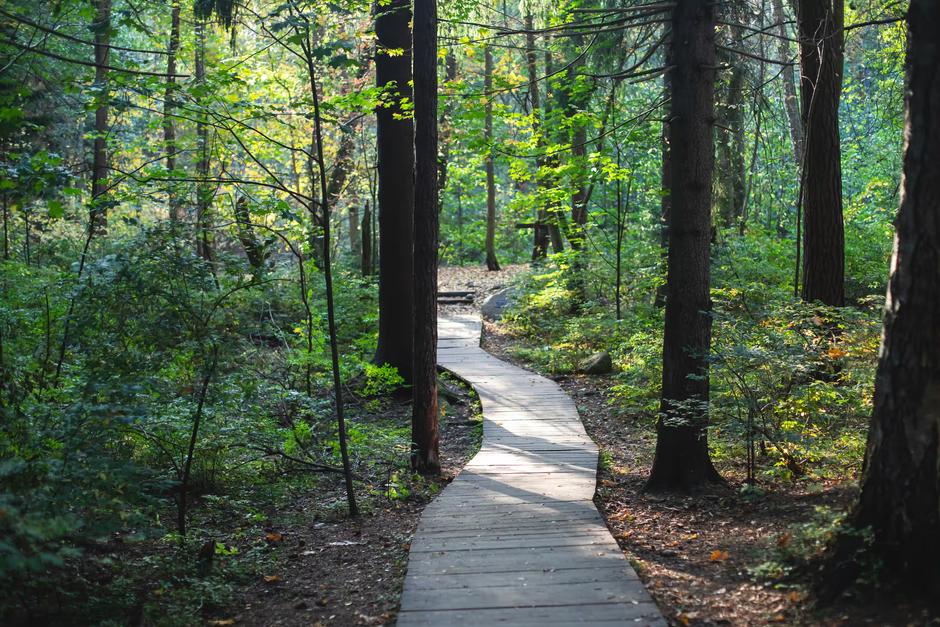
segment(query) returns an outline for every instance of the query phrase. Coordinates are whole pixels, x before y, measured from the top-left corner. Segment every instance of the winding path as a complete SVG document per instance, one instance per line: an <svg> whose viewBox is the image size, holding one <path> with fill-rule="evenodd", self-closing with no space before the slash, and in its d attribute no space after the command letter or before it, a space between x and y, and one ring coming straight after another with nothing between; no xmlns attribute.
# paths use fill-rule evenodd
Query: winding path
<svg viewBox="0 0 940 627"><path fill-rule="evenodd" d="M493 357L480 348L481 321L475 316L456 316L439 320L438 362L472 384L481 399L484 417L483 446L457 478L425 509L411 548L398 623L400 627L427 625L443 626L498 625L526 626L559 625L667 625L609 531L593 503L599 450L583 429L575 404L556 383Z"/></svg>

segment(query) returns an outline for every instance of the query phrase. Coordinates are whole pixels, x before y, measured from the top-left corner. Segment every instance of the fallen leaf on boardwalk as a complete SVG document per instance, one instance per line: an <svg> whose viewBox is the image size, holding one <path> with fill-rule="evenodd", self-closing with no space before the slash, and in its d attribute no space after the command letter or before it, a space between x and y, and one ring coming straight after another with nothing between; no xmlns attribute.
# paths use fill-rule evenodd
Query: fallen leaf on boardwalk
<svg viewBox="0 0 940 627"><path fill-rule="evenodd" d="M717 550L713 550L710 555L709 560L712 562L723 562L729 558L729 553L726 551Z"/></svg>
<svg viewBox="0 0 940 627"><path fill-rule="evenodd" d="M268 532L265 537L267 541L272 542L279 542L283 541L283 535L278 532Z"/></svg>
<svg viewBox="0 0 940 627"><path fill-rule="evenodd" d="M263 580L267 583L276 583L281 581L283 579L278 575L266 575Z"/></svg>

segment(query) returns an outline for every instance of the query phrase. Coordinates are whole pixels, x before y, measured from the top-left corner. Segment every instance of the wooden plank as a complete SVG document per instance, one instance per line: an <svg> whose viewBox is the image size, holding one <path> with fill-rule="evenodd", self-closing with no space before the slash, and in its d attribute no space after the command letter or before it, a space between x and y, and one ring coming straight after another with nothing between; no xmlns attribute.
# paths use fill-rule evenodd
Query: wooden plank
<svg viewBox="0 0 940 627"><path fill-rule="evenodd" d="M484 413L483 447L451 484L425 510L412 544L398 625L504 625L542 627L546 625L666 625L659 612L609 532L592 499L596 485L597 445L586 435L574 402L555 382L499 360L479 348L481 323L476 316L462 315L439 319L439 363L475 387Z"/></svg>

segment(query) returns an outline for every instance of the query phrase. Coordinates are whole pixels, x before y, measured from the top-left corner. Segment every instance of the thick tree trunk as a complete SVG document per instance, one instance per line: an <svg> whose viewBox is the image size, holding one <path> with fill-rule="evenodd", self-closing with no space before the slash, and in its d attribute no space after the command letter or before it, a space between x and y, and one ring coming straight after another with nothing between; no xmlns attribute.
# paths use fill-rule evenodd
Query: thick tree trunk
<svg viewBox="0 0 940 627"><path fill-rule="evenodd" d="M163 114L163 131L166 156L166 170L171 178L176 168L176 157L177 153L175 112L176 108L177 88L175 77L177 66L177 58L180 42L180 0L173 0L171 11L171 27L167 53L167 72ZM174 222L179 222L182 218L182 205L175 186L171 182L168 192L168 216Z"/></svg>
<svg viewBox="0 0 940 627"><path fill-rule="evenodd" d="M883 572L917 590L940 588L940 373L940 181L940 41L940 4L933 0L912 0L908 16L907 83L903 177L892 268L885 310L884 331L875 385L874 410L871 420L859 499L850 520L854 528L871 530L874 539L870 546L860 542L856 534L842 539L851 550L836 553L837 558L853 557L855 549L863 549L884 565ZM865 565L855 564L852 575Z"/></svg>
<svg viewBox="0 0 940 627"><path fill-rule="evenodd" d="M377 108L378 211L379 217L379 333L375 362L393 365L408 385L412 382L413 324L413 217L415 182L414 130L409 107L412 96L410 5L409 0L394 0L386 5L377 5L375 25L378 49L375 62L377 85L385 90L383 106ZM388 54L385 50L403 51L403 54Z"/></svg>
<svg viewBox="0 0 940 627"><path fill-rule="evenodd" d="M671 80L671 111L669 127L672 172L682 172L682 177L672 177L668 264L668 277L664 335L662 396L655 457L647 490L685 490L720 479L709 458L707 438L709 387L708 370L711 330L709 284L712 177L714 165L713 127L716 53L714 4L706 0L679 0L673 10L672 27L671 62L675 67Z"/></svg>
<svg viewBox="0 0 940 627"><path fill-rule="evenodd" d="M91 190L92 198L89 216L91 232L103 232L107 227L107 182L109 165L107 147L110 88L108 75L111 25L110 17L111 9L111 0L95 0L94 40L96 101Z"/></svg>
<svg viewBox="0 0 940 627"><path fill-rule="evenodd" d="M485 107L485 136L487 153L485 157L487 213L485 244L486 264L488 271L500 271L500 266L496 255L495 244L496 216L496 195L493 148L493 124L492 101L490 94L492 87L493 59L490 47L486 46L484 52L484 91L487 95Z"/></svg>
<svg viewBox="0 0 940 627"><path fill-rule="evenodd" d="M838 111L841 91L843 64L843 0L800 0L798 17L801 61L801 110L805 136L802 209L804 218L803 231L803 275L802 298L806 301L818 301L831 306L844 306L844 232L842 202L841 155Z"/></svg>
<svg viewBox="0 0 940 627"><path fill-rule="evenodd" d="M440 470L438 416L437 349L438 198L437 35L437 0L414 0L414 15L415 172L416 176L414 219L414 372L412 431L412 468L424 474L438 474Z"/></svg>
<svg viewBox="0 0 940 627"><path fill-rule="evenodd" d="M803 129L799 109L799 102L792 68L788 67L782 71L785 110L787 115L793 148L795 161L798 165L802 163L803 145ZM773 7L774 19L778 24L778 55L781 62L787 63L791 60L790 45L786 38L789 34L786 24L786 15L782 0L773 0Z"/></svg>

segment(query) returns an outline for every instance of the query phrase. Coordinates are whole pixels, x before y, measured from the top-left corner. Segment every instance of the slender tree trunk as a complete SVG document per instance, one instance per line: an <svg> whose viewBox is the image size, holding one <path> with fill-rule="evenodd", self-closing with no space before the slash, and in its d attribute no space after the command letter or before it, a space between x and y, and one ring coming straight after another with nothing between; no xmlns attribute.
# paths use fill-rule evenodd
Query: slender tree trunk
<svg viewBox="0 0 940 627"><path fill-rule="evenodd" d="M111 9L111 0L95 0L94 46L96 102L91 191L90 227L93 232L104 232L107 227L107 182L109 166L107 144L110 91L108 73L110 51Z"/></svg>
<svg viewBox="0 0 940 627"><path fill-rule="evenodd" d="M528 76L528 88L529 112L533 119L533 133L540 134L542 130L541 125L541 112L537 64L537 53L535 47L534 22L527 2L524 22L526 33L526 56ZM534 229L532 260L546 257L549 244L549 233L547 215L544 207L539 200L539 208L536 213L536 221ZM540 180L545 161L539 157L536 161L537 176ZM538 180L537 187L542 183ZM542 144L541 138L538 143Z"/></svg>
<svg viewBox="0 0 940 627"><path fill-rule="evenodd" d="M438 414L437 359L438 196L437 35L437 0L414 0L414 41L415 151L416 180L414 218L414 373L412 431L412 468L424 474L440 473Z"/></svg>
<svg viewBox="0 0 940 627"><path fill-rule="evenodd" d="M196 126L197 148L198 159L196 164L197 176L199 180L196 185L196 244L197 254L208 262L212 260L211 242L209 232L211 219L210 215L213 193L211 185L205 181L209 178L210 162L209 129L204 114L200 113ZM195 75L196 85L205 86L206 76L206 35L207 21L203 18L197 18L196 22Z"/></svg>
<svg viewBox="0 0 940 627"><path fill-rule="evenodd" d="M669 133L672 170L683 174L672 179L668 263L668 278L663 353L662 395L655 457L647 490L685 490L720 479L709 458L707 436L709 388L708 367L711 334L710 267L711 194L714 163L713 127L716 53L714 4L706 0L679 0L673 10L671 56L674 74L671 78L671 109Z"/></svg>
<svg viewBox="0 0 940 627"><path fill-rule="evenodd" d="M173 0L171 10L171 27L167 53L167 72L163 114L163 130L166 155L166 169L170 178L176 170L176 156L178 151L176 144L176 123L174 118L176 107L176 91L177 87L175 76L177 69L177 56L180 44L180 0ZM182 219L181 211L182 206L175 186L171 182L168 193L168 213L171 221L177 222Z"/></svg>
<svg viewBox="0 0 940 627"><path fill-rule="evenodd" d="M362 252L360 227L359 208L357 203L350 203L348 207L348 234L350 249L350 253L354 260L360 260Z"/></svg>
<svg viewBox="0 0 940 627"><path fill-rule="evenodd" d="M840 538L834 557L835 577L825 583L838 592L868 568L864 560L858 561L856 551L862 551L884 565L882 572L907 585L906 591L937 591L940 586L940 367L940 163L940 47L936 38L940 30L940 4L933 0L911 0L908 16L906 113L902 191L896 222L897 230L885 311L884 330L875 385L874 409L870 425L859 499L849 520L854 528L871 530L872 544L865 543L857 533Z"/></svg>
<svg viewBox="0 0 940 627"><path fill-rule="evenodd" d="M803 128L799 110L800 106L792 68L787 67L782 72L784 95L784 105L788 120L795 161L798 165L802 164L803 144ZM790 44L786 39L790 33L785 24L786 16L782 0L773 0L773 9L774 19L778 24L778 55L781 62L787 63L791 60Z"/></svg>
<svg viewBox="0 0 940 627"><path fill-rule="evenodd" d="M818 301L831 306L844 306L844 233L842 201L841 154L838 111L841 91L843 64L843 0L800 0L798 16L801 64L801 108L805 141L802 205L803 221L803 275L802 298L806 301Z"/></svg>
<svg viewBox="0 0 940 627"><path fill-rule="evenodd" d="M553 253L563 253L564 247L561 226L566 219L560 201L544 201L543 208L544 213L540 221L547 223L548 235ZM548 172L542 170L542 188L556 187L558 183L558 176L554 172L559 171L560 161L559 155L555 152L542 159L540 169L546 165ZM540 146L543 149L547 148L545 138L551 131L545 124L551 118L552 106L552 95L546 85L545 97L542 101L542 121L541 125ZM544 51L544 70L546 77L554 74L553 54L550 48Z"/></svg>
<svg viewBox="0 0 940 627"><path fill-rule="evenodd" d="M372 261L373 250L372 252L372 213L369 201L367 200L364 207L361 226L362 239L361 258L361 272L363 276L371 276L373 264Z"/></svg>
<svg viewBox="0 0 940 627"><path fill-rule="evenodd" d="M486 156L485 160L487 212L485 244L486 266L489 271L499 271L500 267L495 249L496 211L496 195L493 148L493 124L492 97L490 93L492 89L493 57L490 47L486 46L484 50L484 91L486 95L485 114L485 126Z"/></svg>
<svg viewBox="0 0 940 627"><path fill-rule="evenodd" d="M376 69L377 85L385 90L384 105L377 108L378 209L379 219L379 333L375 362L393 365L408 385L412 383L413 327L414 320L413 273L413 241L415 181L414 129L409 107L402 107L403 100L410 104L412 96L411 84L412 76L411 68L412 48L410 27L411 13L409 0L393 0L386 5L376 5L375 27L377 40ZM402 50L404 54L388 54L385 50Z"/></svg>
<svg viewBox="0 0 940 627"><path fill-rule="evenodd" d="M671 159L669 121L672 115L671 111L665 111L661 128L661 169L660 210L660 254L664 266L668 266L669 232L670 217L672 201L672 179L671 175L672 169ZM667 285L664 283L657 288L654 304L658 307L664 307L666 303ZM671 31L665 34L667 48L663 65L671 66ZM671 94L672 90L671 81L672 72L668 71L663 74L663 87L666 94ZM664 28L671 29L670 24L665 24Z"/></svg>
<svg viewBox="0 0 940 627"><path fill-rule="evenodd" d="M337 429L345 482L348 510L350 517L357 517L359 513L354 490L352 473L346 435L345 410L340 368L331 255L331 238L330 225L331 199L327 182L323 143L322 117L311 33L311 26L309 21L303 34L304 41L301 45L305 56L311 97L313 105L313 117L314 125L313 140L318 167L318 179L321 202L324 245L323 250L323 268L333 383L333 392L337 421ZM315 206L311 203L309 209L312 214L315 210Z"/></svg>
<svg viewBox="0 0 940 627"><path fill-rule="evenodd" d="M719 105L719 122L724 128L717 129L718 142L717 201L719 216L722 226L727 228L737 225L741 219L743 211L745 188L744 104L745 64L730 53L725 53L723 61L731 66ZM743 19L739 11L732 11L730 17L731 21ZM741 29L731 28L734 40L740 40Z"/></svg>
<svg viewBox="0 0 940 627"><path fill-rule="evenodd" d="M450 156L450 149L453 133L452 117L453 101L450 97L445 100L445 106L440 115L439 135L440 151L438 188L441 205L443 204L443 198L447 188ZM447 51L445 59L445 71L446 89L451 89L457 78L458 68L456 56L452 48Z"/></svg>

